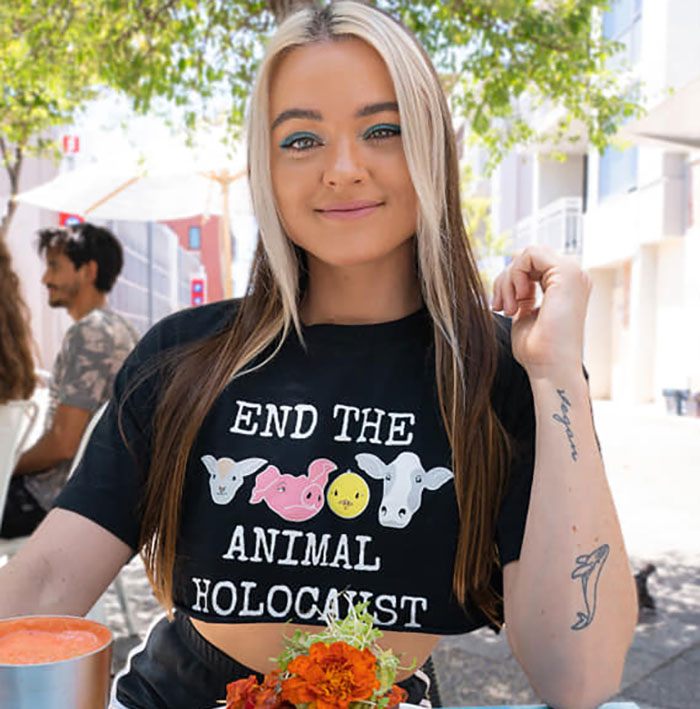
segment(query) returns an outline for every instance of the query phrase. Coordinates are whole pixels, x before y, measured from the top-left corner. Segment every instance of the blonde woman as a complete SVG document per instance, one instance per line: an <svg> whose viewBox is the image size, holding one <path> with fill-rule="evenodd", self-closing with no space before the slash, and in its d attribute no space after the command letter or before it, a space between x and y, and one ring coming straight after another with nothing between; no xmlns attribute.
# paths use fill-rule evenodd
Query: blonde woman
<svg viewBox="0 0 700 709"><path fill-rule="evenodd" d="M633 581L596 441L581 360L582 332L590 281L577 267L547 251L532 248L516 258L496 283L493 306L514 320L490 313L461 220L456 153L450 118L435 70L414 37L388 16L363 4L345 0L321 9L306 8L287 18L268 46L251 99L248 125L250 182L261 235L247 297L175 314L148 333L119 375L114 400L96 431L80 469L33 540L2 574L1 613L86 612L128 557L140 550L157 596L171 618L160 619L115 684L114 707L212 707L230 680L269 670L283 633L323 623L324 612L346 613L349 603L367 599L387 645L421 667L442 636L505 623L511 647L539 696L555 707L595 707L617 689L636 617ZM400 676L414 704L426 698L420 672ZM536 284L545 291L540 309L533 309Z"/></svg>

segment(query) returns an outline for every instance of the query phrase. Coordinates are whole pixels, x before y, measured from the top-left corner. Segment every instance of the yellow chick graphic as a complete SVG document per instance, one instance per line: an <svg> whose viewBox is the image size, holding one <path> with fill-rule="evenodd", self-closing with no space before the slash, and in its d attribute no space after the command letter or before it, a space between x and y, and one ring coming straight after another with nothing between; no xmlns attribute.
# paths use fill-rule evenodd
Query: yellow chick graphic
<svg viewBox="0 0 700 709"><path fill-rule="evenodd" d="M359 475L348 470L336 478L328 489L327 496L328 504L331 510L340 517L348 519L357 517L365 510L369 502L369 488L365 480Z"/></svg>

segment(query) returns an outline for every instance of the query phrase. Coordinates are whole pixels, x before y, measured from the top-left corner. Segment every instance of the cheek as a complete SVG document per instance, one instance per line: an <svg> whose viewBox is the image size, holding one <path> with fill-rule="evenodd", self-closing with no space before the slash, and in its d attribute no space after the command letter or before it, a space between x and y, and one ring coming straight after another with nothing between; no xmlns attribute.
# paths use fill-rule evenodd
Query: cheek
<svg viewBox="0 0 700 709"><path fill-rule="evenodd" d="M409 179L403 187L403 198L406 209L406 214L407 218L411 217L415 218L417 215L417 210L418 202L416 193L413 184Z"/></svg>
<svg viewBox="0 0 700 709"><path fill-rule="evenodd" d="M382 166L382 171L385 178L391 182L393 191L402 205L407 211L404 217L409 218L416 214L417 198L413 184L403 151L396 154Z"/></svg>
<svg viewBox="0 0 700 709"><path fill-rule="evenodd" d="M301 209L302 204L308 201L308 189L305 177L301 171L295 171L287 166L273 167L272 176L272 183L274 198L285 227L292 225Z"/></svg>
<svg viewBox="0 0 700 709"><path fill-rule="evenodd" d="M404 223L409 225L414 231L416 227L418 219L418 199L412 182L409 175L407 175L401 184L397 186L397 191L400 196L401 218Z"/></svg>

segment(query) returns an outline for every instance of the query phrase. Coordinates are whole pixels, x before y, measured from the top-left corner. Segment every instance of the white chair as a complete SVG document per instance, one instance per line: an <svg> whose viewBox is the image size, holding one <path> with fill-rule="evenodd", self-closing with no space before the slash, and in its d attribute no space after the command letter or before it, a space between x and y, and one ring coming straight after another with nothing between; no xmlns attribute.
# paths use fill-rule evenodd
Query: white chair
<svg viewBox="0 0 700 709"><path fill-rule="evenodd" d="M69 471L68 478L73 474L83 454L85 448L92 432L99 419L106 408L107 403L105 403L92 415L83 433L77 450L70 467ZM23 536L10 539L6 539L0 538L0 559L4 556L11 556L16 553L29 536ZM3 506L0 510L0 522L2 515L2 510L4 510L4 499ZM17 453L21 452L21 446L19 446ZM14 463L9 474L11 476L12 469L14 468ZM28 433L22 439L26 440ZM9 476L8 478L8 488L9 486Z"/></svg>
<svg viewBox="0 0 700 709"><path fill-rule="evenodd" d="M2 520L11 477L17 461L22 450L37 421L39 410L38 404L30 399L13 401L0 405L0 524ZM0 548L0 559L6 553Z"/></svg>
<svg viewBox="0 0 700 709"><path fill-rule="evenodd" d="M72 476L82 458L86 447L92 433L99 420L108 406L108 402L104 402L91 417L83 433L77 450L73 458L69 471L68 478ZM135 625L119 573L112 583L126 621L127 629L130 635L136 635ZM0 539L0 557L14 555L29 537L25 536L12 539ZM86 616L100 622L105 623L104 594ZM4 505L4 496L9 485L9 479L14 468L14 461L7 475L7 483L4 490L0 487L0 499L3 503L0 509L0 522ZM22 441L26 440L28 430L22 437ZM2 435L1 418L0 419L0 436ZM2 481L2 474L0 470L0 485ZM16 449L21 451L21 443ZM17 402L21 403L33 403L31 402Z"/></svg>
<svg viewBox="0 0 700 709"><path fill-rule="evenodd" d="M94 429L99 421L104 412L107 408L109 401L102 404L94 413L91 417L83 433L78 447L72 461L68 475L68 479L72 476L81 460L88 442Z"/></svg>

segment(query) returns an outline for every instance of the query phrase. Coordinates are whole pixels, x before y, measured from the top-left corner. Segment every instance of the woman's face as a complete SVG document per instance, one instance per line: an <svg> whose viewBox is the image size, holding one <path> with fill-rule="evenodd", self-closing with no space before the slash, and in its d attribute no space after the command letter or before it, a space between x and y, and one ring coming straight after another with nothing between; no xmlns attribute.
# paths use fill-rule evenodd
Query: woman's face
<svg viewBox="0 0 700 709"><path fill-rule="evenodd" d="M377 52L362 40L350 38L297 48L280 60L272 76L270 91L271 167L274 195L286 231L294 243L304 249L311 258L333 266L352 266L397 256L403 249L412 248L411 239L417 224L417 200L404 155L396 94L388 70Z"/></svg>

